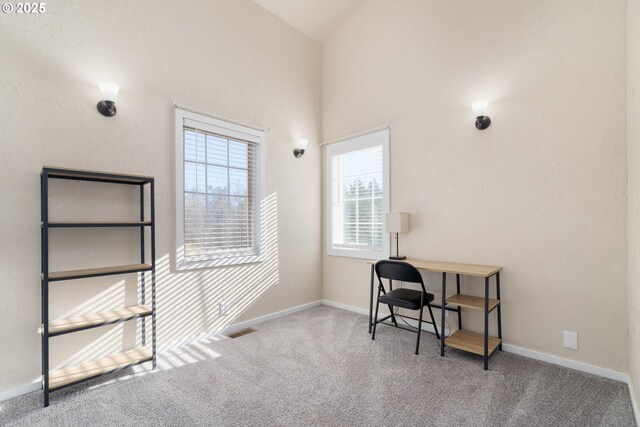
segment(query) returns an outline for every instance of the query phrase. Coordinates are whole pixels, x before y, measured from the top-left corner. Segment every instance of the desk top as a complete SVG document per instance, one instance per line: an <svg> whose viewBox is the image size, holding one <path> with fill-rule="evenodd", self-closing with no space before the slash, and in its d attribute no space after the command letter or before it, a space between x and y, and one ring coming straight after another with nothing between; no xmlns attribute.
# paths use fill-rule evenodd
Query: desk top
<svg viewBox="0 0 640 427"><path fill-rule="evenodd" d="M501 266L457 263L450 262L434 261L410 259L402 260L403 261L409 263L418 269L433 272L440 272L457 274L471 276L488 277L502 270ZM371 260L366 263L373 265L378 261Z"/></svg>

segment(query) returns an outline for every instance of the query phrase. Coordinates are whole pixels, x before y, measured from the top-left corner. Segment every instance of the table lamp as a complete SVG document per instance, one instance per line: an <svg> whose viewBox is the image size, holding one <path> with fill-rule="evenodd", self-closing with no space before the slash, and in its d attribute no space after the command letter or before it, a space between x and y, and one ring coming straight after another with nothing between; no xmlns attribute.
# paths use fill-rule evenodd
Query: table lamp
<svg viewBox="0 0 640 427"><path fill-rule="evenodd" d="M398 233L405 233L409 232L409 214L400 212L401 213L389 213L385 214L385 218L384 231L388 233L395 233L396 245L396 256L390 256L389 259L394 260L402 260L406 259L406 256L399 256L399 242ZM391 252L391 241L390 243L390 254Z"/></svg>

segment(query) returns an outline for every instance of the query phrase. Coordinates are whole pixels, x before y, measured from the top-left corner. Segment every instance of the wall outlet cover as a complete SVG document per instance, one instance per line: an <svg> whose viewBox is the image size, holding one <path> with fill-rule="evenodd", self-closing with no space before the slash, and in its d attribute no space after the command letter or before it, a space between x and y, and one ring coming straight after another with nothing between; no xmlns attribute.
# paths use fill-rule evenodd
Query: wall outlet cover
<svg viewBox="0 0 640 427"><path fill-rule="evenodd" d="M226 302L221 302L219 305L220 318L226 316L230 314L230 304Z"/></svg>
<svg viewBox="0 0 640 427"><path fill-rule="evenodd" d="M577 332L569 331L564 330L566 331L563 332L563 337L564 347L567 348L575 350L579 349L578 348L578 336Z"/></svg>

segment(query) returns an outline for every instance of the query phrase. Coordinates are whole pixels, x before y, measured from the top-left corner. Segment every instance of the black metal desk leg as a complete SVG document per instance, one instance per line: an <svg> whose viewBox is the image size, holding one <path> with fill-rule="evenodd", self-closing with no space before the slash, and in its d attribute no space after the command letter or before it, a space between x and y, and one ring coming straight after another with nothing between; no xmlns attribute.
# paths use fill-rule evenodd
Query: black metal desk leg
<svg viewBox="0 0 640 427"><path fill-rule="evenodd" d="M501 316L501 312L500 279L500 272L496 273L496 294L497 298L500 302L497 308L498 331L498 336L500 340L500 343L498 348L501 352L502 350L502 337Z"/></svg>
<svg viewBox="0 0 640 427"><path fill-rule="evenodd" d="M458 321L458 329L462 329L462 317L461 315L462 311L460 306L457 307ZM461 293L460 286L460 274L456 274L456 279L457 293L459 294Z"/></svg>
<svg viewBox="0 0 640 427"><path fill-rule="evenodd" d="M371 271L370 290L369 311L369 322L368 331L370 335L372 332L372 319L373 303L374 281L374 266L372 263L371 267Z"/></svg>
<svg viewBox="0 0 640 427"><path fill-rule="evenodd" d="M442 274L442 287L441 310L441 329L440 333L441 343L441 356L444 356L445 340L445 328L446 294L446 274L444 271Z"/></svg>
<svg viewBox="0 0 640 427"><path fill-rule="evenodd" d="M485 277L485 290L484 313L484 370L488 370L488 361L489 357L488 352L488 316L489 312L488 308L489 296L489 277Z"/></svg>

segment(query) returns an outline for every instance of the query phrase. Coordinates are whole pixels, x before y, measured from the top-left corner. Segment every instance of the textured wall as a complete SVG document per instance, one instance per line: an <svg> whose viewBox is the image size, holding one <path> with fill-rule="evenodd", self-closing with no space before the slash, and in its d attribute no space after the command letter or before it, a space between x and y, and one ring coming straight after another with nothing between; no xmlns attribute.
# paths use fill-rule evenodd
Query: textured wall
<svg viewBox="0 0 640 427"><path fill-rule="evenodd" d="M479 6L473 1L372 0L360 3L323 46L323 136L328 140L387 123L391 125L391 210L412 213L412 231L401 238L402 251L411 257L503 265L503 324L506 343L622 371L627 370L626 248L625 39L625 1L557 1L491 0ZM360 260L324 256L323 267L323 298L364 308L368 301L368 267ZM492 127L482 132L475 129L471 101L488 98ZM565 329L579 332L579 351L563 349L561 332ZM466 291L481 294L480 280L464 279ZM426 276L432 290L440 288L438 275ZM467 320L467 325L482 325L478 317Z"/></svg>
<svg viewBox="0 0 640 427"><path fill-rule="evenodd" d="M0 193L3 199L0 218L0 392L28 383L40 374L40 342L36 330L40 322L39 172L43 164L156 176L157 191L158 331L161 344L216 329L232 321L251 318L320 299L320 153L316 144L320 126L320 47L248 0L220 1L52 2L44 15L0 15ZM174 274L169 267L174 256L174 132L173 99L211 112L274 129L267 135L265 212L267 236L266 260L263 264ZM57 231L52 231L52 270L137 262L135 231ZM70 219L135 219L136 194L129 188L56 182L52 189L54 217ZM135 277L116 277L52 284L52 317L116 307L135 302ZM55 339L52 344L52 365L63 365L134 344L133 325L128 324L91 330ZM94 108L100 97L95 82L108 79L121 85L117 116L104 119ZM293 141L300 137L310 138L309 150L301 160L292 156ZM232 316L221 318L217 314L220 300L232 303Z"/></svg>
<svg viewBox="0 0 640 427"><path fill-rule="evenodd" d="M640 407L640 352L640 0L627 0L627 9L627 129L628 195L628 282L629 308L629 363L630 387L633 391L632 395L635 399L636 408Z"/></svg>

